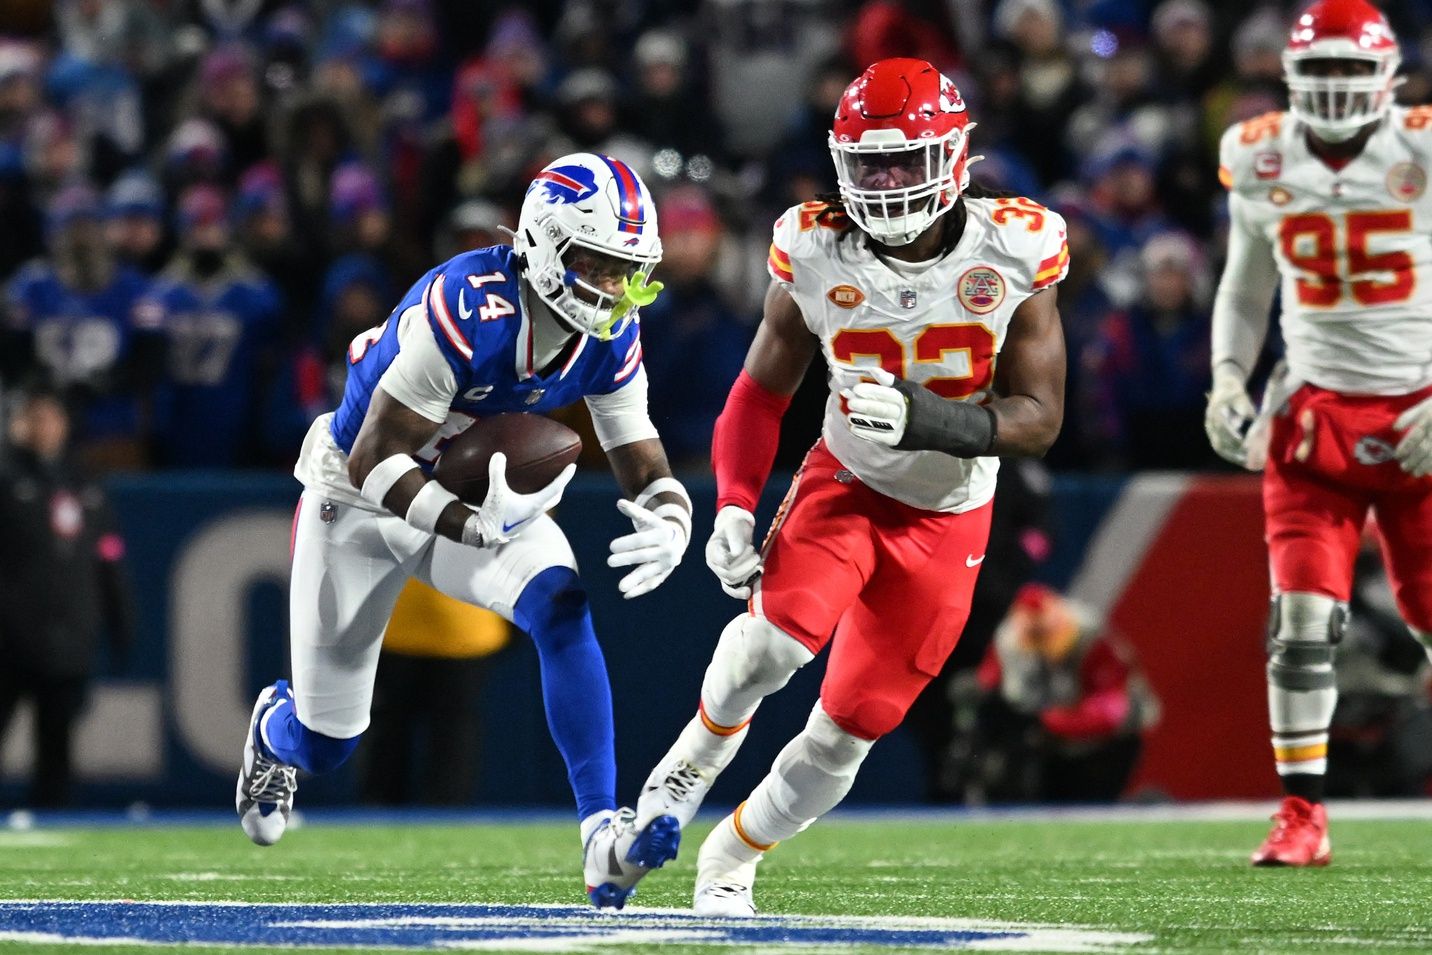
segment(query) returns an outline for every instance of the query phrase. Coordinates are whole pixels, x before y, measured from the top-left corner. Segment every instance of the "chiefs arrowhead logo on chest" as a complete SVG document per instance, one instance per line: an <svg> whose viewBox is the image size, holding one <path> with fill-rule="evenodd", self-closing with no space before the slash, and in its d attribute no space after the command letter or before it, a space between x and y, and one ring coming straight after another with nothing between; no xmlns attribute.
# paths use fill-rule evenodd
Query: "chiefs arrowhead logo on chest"
<svg viewBox="0 0 1432 955"><path fill-rule="evenodd" d="M1006 292L1005 280L999 272L989 266L974 266L961 275L957 283L957 295L965 309L975 314L986 314L998 308L1005 298Z"/></svg>
<svg viewBox="0 0 1432 955"><path fill-rule="evenodd" d="M857 288L848 284L840 284L830 289L827 294L828 300L838 307L846 309L853 309L865 302L865 295Z"/></svg>

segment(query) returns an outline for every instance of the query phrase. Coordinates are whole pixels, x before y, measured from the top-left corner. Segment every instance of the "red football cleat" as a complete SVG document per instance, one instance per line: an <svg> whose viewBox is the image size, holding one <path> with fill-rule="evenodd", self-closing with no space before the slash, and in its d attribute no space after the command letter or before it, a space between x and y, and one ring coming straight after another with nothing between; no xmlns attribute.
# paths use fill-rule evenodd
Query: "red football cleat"
<svg viewBox="0 0 1432 955"><path fill-rule="evenodd" d="M1284 798L1277 813L1273 816L1274 826L1264 842L1250 859L1254 866L1325 866L1331 861L1331 851L1327 828L1326 807L1292 795Z"/></svg>

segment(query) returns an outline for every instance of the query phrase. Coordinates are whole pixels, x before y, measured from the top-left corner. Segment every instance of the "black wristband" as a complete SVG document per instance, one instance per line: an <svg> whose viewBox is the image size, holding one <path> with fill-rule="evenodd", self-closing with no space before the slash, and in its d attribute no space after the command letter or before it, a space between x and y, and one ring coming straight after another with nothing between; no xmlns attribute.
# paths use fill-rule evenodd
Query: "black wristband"
<svg viewBox="0 0 1432 955"><path fill-rule="evenodd" d="M997 436L996 418L992 408L977 403L943 398L917 383L901 379L892 385L907 399L908 410L905 431L896 447L905 450L932 450L963 458L991 455Z"/></svg>

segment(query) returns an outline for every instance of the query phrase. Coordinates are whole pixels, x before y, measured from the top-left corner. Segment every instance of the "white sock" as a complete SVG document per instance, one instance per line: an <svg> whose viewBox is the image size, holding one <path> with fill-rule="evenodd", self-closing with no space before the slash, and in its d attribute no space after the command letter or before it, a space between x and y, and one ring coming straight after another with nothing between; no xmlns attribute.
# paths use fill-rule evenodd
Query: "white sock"
<svg viewBox="0 0 1432 955"><path fill-rule="evenodd" d="M712 780L728 766L748 734L749 725L743 725L733 732L721 733L711 730L699 712L684 728L668 754L658 765L664 765L673 757L679 757L701 769Z"/></svg>
<svg viewBox="0 0 1432 955"><path fill-rule="evenodd" d="M762 852L801 831L838 804L849 791L861 764L874 742L859 738L839 728L817 703L805 728L779 754L770 772L732 817L733 832L751 851Z"/></svg>
<svg viewBox="0 0 1432 955"><path fill-rule="evenodd" d="M580 821L579 828L581 843L585 847L592 833L604 823L612 818L615 813L611 810L601 810L586 817Z"/></svg>

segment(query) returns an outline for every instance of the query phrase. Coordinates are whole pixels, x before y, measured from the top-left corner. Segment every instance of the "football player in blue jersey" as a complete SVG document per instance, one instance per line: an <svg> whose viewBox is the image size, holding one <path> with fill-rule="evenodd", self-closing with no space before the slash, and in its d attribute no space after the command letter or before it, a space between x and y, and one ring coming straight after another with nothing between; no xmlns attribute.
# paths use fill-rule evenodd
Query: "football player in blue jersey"
<svg viewBox="0 0 1432 955"><path fill-rule="evenodd" d="M629 165L604 156L581 153L557 159L537 176L526 194L513 244L463 253L422 276L384 323L356 337L349 350L349 375L340 408L314 422L295 471L305 486L295 518L291 591L292 683L279 681L260 692L246 736L235 802L245 831L257 844L272 844L282 835L292 807L298 769L322 773L349 757L367 724L382 633L403 583L415 576L452 597L492 609L530 634L538 650L548 725L566 764L577 804L588 894L596 906L620 908L647 869L628 860L673 858L679 831L674 818L660 817L638 829L632 809L616 810L610 687L570 545L547 512L560 498L574 467L537 492L518 494L506 484L504 455L492 456L489 490L481 506L468 506L429 477L444 442L482 416L506 412L546 413L583 398L625 497L616 504L635 529L613 541L609 565L634 568L619 582L625 598L640 596L658 586L678 564L690 539L691 501L671 470L647 411L647 389L636 312L661 289L647 279L662 255L653 198Z"/></svg>

